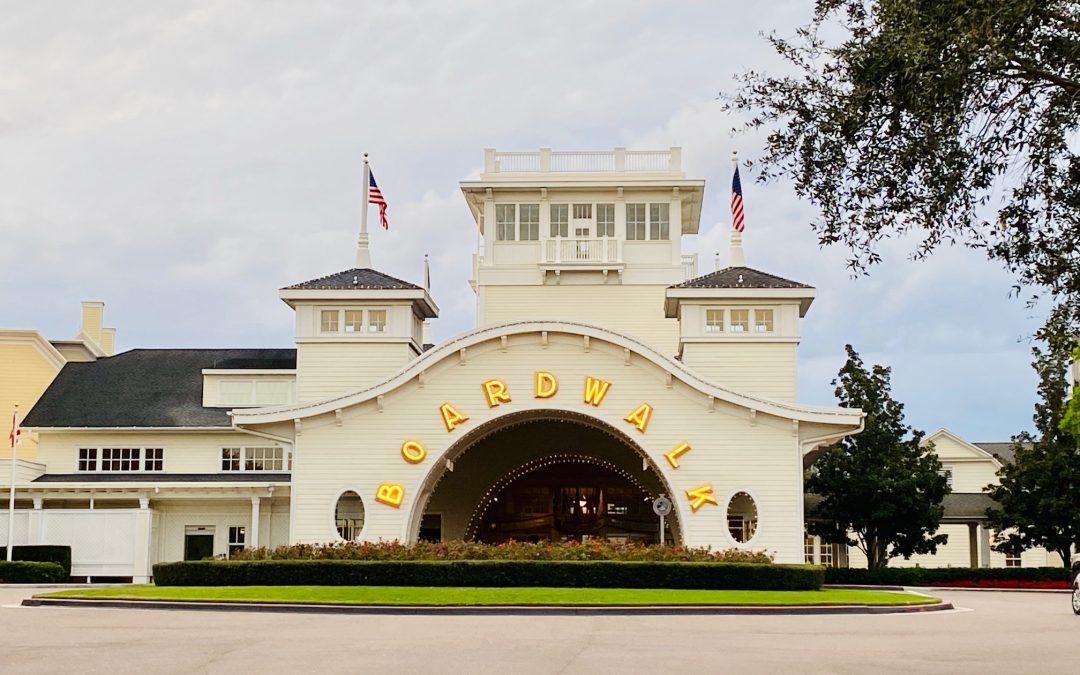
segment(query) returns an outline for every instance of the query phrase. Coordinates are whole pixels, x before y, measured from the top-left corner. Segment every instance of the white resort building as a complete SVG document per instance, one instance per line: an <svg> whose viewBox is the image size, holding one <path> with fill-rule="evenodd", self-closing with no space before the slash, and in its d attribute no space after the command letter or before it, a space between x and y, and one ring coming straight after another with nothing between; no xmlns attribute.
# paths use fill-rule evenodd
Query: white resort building
<svg viewBox="0 0 1080 675"><path fill-rule="evenodd" d="M781 562L839 563L848 555L804 535L804 469L820 448L862 428L861 411L797 403L796 358L800 327L814 300L814 288L745 266L739 235L733 232L730 266L699 276L696 256L682 253L681 237L698 233L705 181L684 175L678 147L663 151L555 152L485 152L484 172L460 187L484 242L471 267L477 306L477 328L434 346L424 336L440 312L431 289L374 270L363 233L354 267L283 287L278 296L295 314L295 349L140 349L65 365L23 422L37 437L36 458L18 460L14 542L72 545L74 577L149 579L152 563L227 554L240 548L310 542L471 538L490 542L592 536L617 541L657 541L660 534L652 499L665 494L674 502L664 536L683 545L768 550ZM991 557L981 516L985 495L974 494L947 518L958 536L953 564L1006 564ZM956 438L955 473L993 456ZM7 513L0 520L0 540L6 539Z"/></svg>

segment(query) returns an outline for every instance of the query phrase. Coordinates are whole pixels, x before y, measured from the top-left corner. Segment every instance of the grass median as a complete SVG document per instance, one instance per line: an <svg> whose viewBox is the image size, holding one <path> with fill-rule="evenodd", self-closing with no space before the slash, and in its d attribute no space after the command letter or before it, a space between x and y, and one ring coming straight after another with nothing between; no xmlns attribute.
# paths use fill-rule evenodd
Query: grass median
<svg viewBox="0 0 1080 675"><path fill-rule="evenodd" d="M936 598L908 593L855 589L829 589L814 591L774 591L517 587L513 588L354 586L273 586L161 587L146 585L72 590L40 594L34 597L100 600L131 600L154 601L325 604L383 606L758 606L889 606L931 604L941 602Z"/></svg>

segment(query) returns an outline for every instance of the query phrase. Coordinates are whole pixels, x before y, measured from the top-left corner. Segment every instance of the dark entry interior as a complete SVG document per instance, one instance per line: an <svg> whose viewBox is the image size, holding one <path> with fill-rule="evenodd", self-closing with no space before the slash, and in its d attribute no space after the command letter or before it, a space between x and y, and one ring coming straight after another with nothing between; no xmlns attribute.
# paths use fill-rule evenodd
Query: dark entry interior
<svg viewBox="0 0 1080 675"><path fill-rule="evenodd" d="M214 543L214 536L212 532L209 534L186 534L184 546L184 560L200 560L213 557Z"/></svg>
<svg viewBox="0 0 1080 675"><path fill-rule="evenodd" d="M611 464L583 457L553 457L524 467L497 487L475 521L474 538L489 543L501 543L509 540L528 541L597 538L621 542L652 542L658 539L658 520L651 508L652 498L645 487Z"/></svg>
<svg viewBox="0 0 1080 675"><path fill-rule="evenodd" d="M651 500L663 493L670 493L659 474L629 437L594 418L566 411L542 410L507 414L463 436L449 454L446 469L434 477L417 532L418 538L434 538L433 515L439 514L439 538L500 542L599 538L619 542L654 542L659 540L659 518L652 513ZM681 540L676 517L667 518L666 542Z"/></svg>

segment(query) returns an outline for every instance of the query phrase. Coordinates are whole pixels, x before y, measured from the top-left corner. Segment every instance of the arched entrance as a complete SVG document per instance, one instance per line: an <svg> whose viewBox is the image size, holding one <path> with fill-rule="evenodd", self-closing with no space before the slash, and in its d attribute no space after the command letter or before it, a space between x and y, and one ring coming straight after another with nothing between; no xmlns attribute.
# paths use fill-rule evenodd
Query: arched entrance
<svg viewBox="0 0 1080 675"><path fill-rule="evenodd" d="M652 513L651 500L662 494L673 494L665 480L640 447L624 433L595 418L575 412L556 410L531 410L504 415L476 428L456 442L447 452L443 464L429 474L413 517L412 538L452 540L462 539L498 542L511 539L528 541L597 538L619 542L656 542L659 537L659 518ZM666 522L667 541L682 541L678 521L670 516Z"/></svg>

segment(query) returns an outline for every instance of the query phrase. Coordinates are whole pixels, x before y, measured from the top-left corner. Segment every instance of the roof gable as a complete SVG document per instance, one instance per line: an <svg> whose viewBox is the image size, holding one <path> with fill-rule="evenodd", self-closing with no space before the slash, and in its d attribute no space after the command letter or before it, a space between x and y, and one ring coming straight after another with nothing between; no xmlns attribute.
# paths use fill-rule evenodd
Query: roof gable
<svg viewBox="0 0 1080 675"><path fill-rule="evenodd" d="M990 461L1000 463L992 454L963 439L949 431L943 428L926 437L922 444L925 445L932 442L934 446L934 453L942 460L975 460Z"/></svg>

